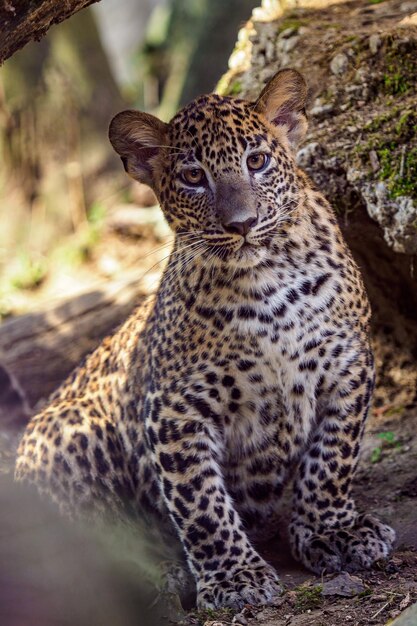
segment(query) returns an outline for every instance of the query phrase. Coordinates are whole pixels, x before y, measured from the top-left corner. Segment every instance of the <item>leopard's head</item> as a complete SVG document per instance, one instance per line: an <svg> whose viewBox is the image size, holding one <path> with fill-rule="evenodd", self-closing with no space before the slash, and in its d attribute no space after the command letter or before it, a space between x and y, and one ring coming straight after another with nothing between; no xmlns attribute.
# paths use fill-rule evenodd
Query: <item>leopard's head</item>
<svg viewBox="0 0 417 626"><path fill-rule="evenodd" d="M185 107L167 124L149 114L136 111L124 111L114 117L110 126L109 137L114 148L121 158L128 174L138 181L148 184L156 193L166 218L175 233L192 247L199 247L200 252L223 263L242 266L254 266L265 258L269 246L291 226L300 200L300 191L294 158L294 149L304 135L307 127L305 112L307 89L303 78L296 70L286 69L277 73L264 88L255 102L212 94L198 98Z"/></svg>

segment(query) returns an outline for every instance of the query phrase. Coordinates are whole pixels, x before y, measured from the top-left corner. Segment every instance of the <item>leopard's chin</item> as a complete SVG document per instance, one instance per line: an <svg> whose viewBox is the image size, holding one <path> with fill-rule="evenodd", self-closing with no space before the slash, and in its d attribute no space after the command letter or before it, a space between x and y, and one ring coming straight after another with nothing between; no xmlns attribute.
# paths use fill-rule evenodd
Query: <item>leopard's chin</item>
<svg viewBox="0 0 417 626"><path fill-rule="evenodd" d="M255 268L267 258L267 249L262 246L254 245L245 241L227 260L228 265L234 267L244 269Z"/></svg>

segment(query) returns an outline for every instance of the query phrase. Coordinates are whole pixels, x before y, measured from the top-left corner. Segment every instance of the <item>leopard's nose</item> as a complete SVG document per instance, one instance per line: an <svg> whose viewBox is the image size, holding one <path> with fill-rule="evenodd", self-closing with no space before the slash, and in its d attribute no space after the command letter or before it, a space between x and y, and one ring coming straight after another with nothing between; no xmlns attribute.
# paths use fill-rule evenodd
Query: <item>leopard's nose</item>
<svg viewBox="0 0 417 626"><path fill-rule="evenodd" d="M252 216L247 219L243 221L235 221L228 223L223 223L224 228L228 233L238 234L242 236L246 235L249 231L257 222L257 217Z"/></svg>

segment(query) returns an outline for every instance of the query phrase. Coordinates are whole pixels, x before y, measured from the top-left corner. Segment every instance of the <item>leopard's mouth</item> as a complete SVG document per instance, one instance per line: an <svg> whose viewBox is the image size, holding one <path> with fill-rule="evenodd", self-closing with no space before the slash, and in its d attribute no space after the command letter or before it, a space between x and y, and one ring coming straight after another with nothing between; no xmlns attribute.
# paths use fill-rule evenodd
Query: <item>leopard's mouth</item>
<svg viewBox="0 0 417 626"><path fill-rule="evenodd" d="M245 240L229 257L228 262L230 265L237 266L241 268L250 268L255 267L264 260L267 253L266 247L249 242Z"/></svg>
<svg viewBox="0 0 417 626"><path fill-rule="evenodd" d="M238 241L224 243L210 241L209 252L211 259L216 258L220 264L235 268L254 268L266 258L268 246L262 241L251 241L246 237L240 237Z"/></svg>
<svg viewBox="0 0 417 626"><path fill-rule="evenodd" d="M242 244L238 250L238 251L243 252L248 251L252 251L257 247L252 243L251 243L246 240L242 243Z"/></svg>

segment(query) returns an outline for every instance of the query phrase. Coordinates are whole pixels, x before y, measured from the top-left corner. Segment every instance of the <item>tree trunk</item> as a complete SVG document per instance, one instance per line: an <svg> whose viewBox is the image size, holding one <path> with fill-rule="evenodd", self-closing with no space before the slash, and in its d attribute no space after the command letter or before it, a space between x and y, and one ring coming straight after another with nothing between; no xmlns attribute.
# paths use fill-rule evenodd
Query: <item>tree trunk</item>
<svg viewBox="0 0 417 626"><path fill-rule="evenodd" d="M61 22L80 10L97 1L98 0L67 0L60 2L53 0L4 0L0 6L0 65L22 47L32 40L39 41L46 33L51 26Z"/></svg>

